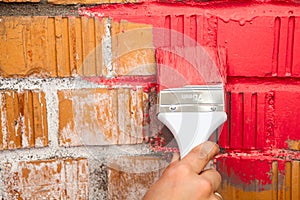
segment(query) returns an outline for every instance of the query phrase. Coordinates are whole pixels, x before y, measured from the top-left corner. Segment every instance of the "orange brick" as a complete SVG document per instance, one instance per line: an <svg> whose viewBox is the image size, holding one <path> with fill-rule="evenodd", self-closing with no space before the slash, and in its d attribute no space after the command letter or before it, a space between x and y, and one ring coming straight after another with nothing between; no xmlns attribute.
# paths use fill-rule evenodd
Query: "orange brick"
<svg viewBox="0 0 300 200"><path fill-rule="evenodd" d="M88 199L88 163L86 159L81 158L77 159L68 159L48 160L24 162L15 163L13 168L11 163L6 163L4 169L4 190L8 195L9 199L44 199L42 198L51 199Z"/></svg>
<svg viewBox="0 0 300 200"><path fill-rule="evenodd" d="M85 69L82 65L87 56L94 53L97 46L101 45L102 32L98 30L103 26L101 19L81 17L38 17L0 17L0 75L3 77L22 77L32 75L52 77L69 77L78 72L79 75L102 75L101 71L95 74L96 66L85 65ZM84 24L88 20L88 27ZM97 57L97 64L101 63ZM88 31L88 35L84 34Z"/></svg>
<svg viewBox="0 0 300 200"><path fill-rule="evenodd" d="M47 125L46 108L46 103L44 93L37 93L33 92L33 108L34 118L33 116L34 124L35 144L36 147L48 146L48 129Z"/></svg>
<svg viewBox="0 0 300 200"><path fill-rule="evenodd" d="M112 46L113 66L114 70L117 75L152 75L156 73L155 60L155 51L153 43L152 26L150 25L133 23L125 21L119 22L113 22L111 30L112 34Z"/></svg>
<svg viewBox="0 0 300 200"><path fill-rule="evenodd" d="M69 77L73 75L90 76L97 76L108 75L102 56L103 52L102 46L102 42L105 32L105 23L109 23L107 19L103 19L90 17L48 17L35 16L31 17L0 17L0 76L5 77L23 77L33 75L37 76L56 77ZM154 54L154 50L152 42L152 32L151 27L147 25L125 22L120 23L114 22L112 29L112 41L113 47L112 52L114 53L113 68L117 75L144 75L155 74Z"/></svg>
<svg viewBox="0 0 300 200"><path fill-rule="evenodd" d="M45 100L44 93L33 91L15 92L17 91L2 91L0 94L1 103L0 114L1 121L0 138L0 149L13 149L18 148L39 147L48 146L48 133L46 111L46 104Z"/></svg>
<svg viewBox="0 0 300 200"><path fill-rule="evenodd" d="M167 167L168 163L160 158L159 157L143 156L129 157L125 156L114 160L110 160L108 164L108 199L124 199L137 200L141 199L150 187L160 176L165 168Z"/></svg>
<svg viewBox="0 0 300 200"><path fill-rule="evenodd" d="M28 2L26 3L30 2L35 3L40 2L40 0L0 0L0 2L12 3L19 2Z"/></svg>
<svg viewBox="0 0 300 200"><path fill-rule="evenodd" d="M140 143L143 141L144 111L144 106L148 100L147 98L147 94L143 92L143 88L139 88L135 90L128 88L108 89L102 88L104 89L62 90L58 92L59 102L59 131L60 145L74 146L81 145L93 145L116 144L133 144Z"/></svg>
<svg viewBox="0 0 300 200"><path fill-rule="evenodd" d="M292 193L292 198L293 200L300 199L300 161L293 161L292 164L292 173L291 171L292 177L291 185L292 187L291 191Z"/></svg>
<svg viewBox="0 0 300 200"><path fill-rule="evenodd" d="M138 1L136 0L48 0L48 3L57 4L96 4L113 3L134 3Z"/></svg>
<svg viewBox="0 0 300 200"><path fill-rule="evenodd" d="M293 140L289 140L287 141L289 148L289 149L294 150L298 150L299 152L300 148L300 140L297 141Z"/></svg>

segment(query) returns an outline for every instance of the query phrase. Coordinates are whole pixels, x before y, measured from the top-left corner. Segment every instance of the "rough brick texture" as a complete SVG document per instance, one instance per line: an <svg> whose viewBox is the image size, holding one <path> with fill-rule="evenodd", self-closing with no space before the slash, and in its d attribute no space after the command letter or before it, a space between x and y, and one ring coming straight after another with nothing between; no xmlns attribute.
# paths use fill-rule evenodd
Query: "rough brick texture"
<svg viewBox="0 0 300 200"><path fill-rule="evenodd" d="M48 3L57 4L99 4L116 3L135 3L139 1L135 0L48 0Z"/></svg>
<svg viewBox="0 0 300 200"><path fill-rule="evenodd" d="M235 149L255 149L288 148L296 150L299 148L299 134L300 128L297 122L299 117L298 104L293 102L298 101L300 88L298 82L290 83L288 87L285 82L279 82L271 84L267 80L263 82L258 80L249 82L246 80L234 79L230 80L227 85L227 98L229 118L220 140L220 144L225 147Z"/></svg>
<svg viewBox="0 0 300 200"><path fill-rule="evenodd" d="M37 76L56 77L69 77L73 75L90 76L139 75L144 75L155 74L154 53L151 35L151 26L138 25L123 22L120 26L116 21L111 26L111 21L106 19L100 19L96 17L58 17L0 17L0 54L5 55L0 57L0 75L3 77L21 77L33 75ZM125 42L124 38L130 36L136 39L132 42ZM133 53L136 56L132 57Z"/></svg>
<svg viewBox="0 0 300 200"><path fill-rule="evenodd" d="M108 179L108 199L140 200L144 195L150 187L160 176L162 172L168 164L167 162L158 157L144 156L138 156L134 157L123 157L113 160L109 160Z"/></svg>
<svg viewBox="0 0 300 200"><path fill-rule="evenodd" d="M92 89L70 90L63 90L58 92L59 100L59 132L60 144L73 146L76 145L93 145L116 144L132 144L141 143L145 137L144 128L147 127L146 120L144 120L147 111L148 97L147 93L143 93L143 88L132 89L128 88L109 89L103 88L105 89Z"/></svg>
<svg viewBox="0 0 300 200"><path fill-rule="evenodd" d="M186 2L166 1L170 3L145 1L137 4L131 4L124 1L64 0L50 0L41 4L0 4L6 5L3 13L15 8L14 17L0 16L0 190L0 199L140 199L149 187L160 175L167 163L156 151L168 151L174 139L166 135L161 124L157 125L156 112L156 80L159 84L158 90L168 87L175 87L190 84L215 83L221 81L225 83L228 120L225 124L219 142L224 151L217 159L217 166L223 177L221 192L225 199L272 199L299 200L300 127L299 123L300 95L299 79L300 75L299 23L300 5L287 2L256 4L250 2L220 3L204 2ZM29 5L32 5L25 17L16 12ZM88 6L64 6L64 4L104 4L108 5ZM143 141L148 141L156 148L149 148ZM75 17L63 14L64 8ZM204 67L205 72L198 69Z"/></svg>
<svg viewBox="0 0 300 200"><path fill-rule="evenodd" d="M269 157L260 156L259 158L254 155L247 157L232 155L229 157L220 159L217 166L221 169L223 180L220 191L226 199L238 199L253 200L253 199L258 200L271 199L269 200L283 199L296 200L300 198L299 187L300 187L299 176L300 174L299 161L289 161L273 159ZM253 167L251 171L243 171L250 165ZM230 179L224 171L230 171ZM237 187L233 187L238 183L243 183ZM242 180L237 180L241 178Z"/></svg>
<svg viewBox="0 0 300 200"><path fill-rule="evenodd" d="M11 3L28 2L35 3L40 2L40 0L0 0L0 2Z"/></svg>
<svg viewBox="0 0 300 200"><path fill-rule="evenodd" d="M86 159L54 159L52 160L35 161L29 162L9 163L5 163L3 167L4 171L5 199L77 199L87 199L88 195L88 163Z"/></svg>
<svg viewBox="0 0 300 200"><path fill-rule="evenodd" d="M46 111L46 107L45 96L43 92L35 91L26 91L22 92L10 91L0 91L0 98L1 99L0 106L0 149L30 148L31 147L43 147L48 145L48 132Z"/></svg>
<svg viewBox="0 0 300 200"><path fill-rule="evenodd" d="M123 20L119 22L112 22L111 35L112 33L112 50L113 62L112 64L116 74L137 75L143 74L144 75L150 75L155 74L155 61L153 39L152 26L147 24L133 23Z"/></svg>

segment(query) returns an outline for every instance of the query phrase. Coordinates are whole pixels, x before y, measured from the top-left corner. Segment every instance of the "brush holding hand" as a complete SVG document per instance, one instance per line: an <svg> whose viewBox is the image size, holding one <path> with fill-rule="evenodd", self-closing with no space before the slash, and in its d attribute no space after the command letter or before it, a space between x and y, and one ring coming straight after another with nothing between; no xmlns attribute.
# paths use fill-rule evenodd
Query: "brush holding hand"
<svg viewBox="0 0 300 200"><path fill-rule="evenodd" d="M174 155L171 163L166 169L160 178L150 189L145 195L144 200L214 200L223 200L222 196L216 192L219 187L221 183L221 175L214 169L204 169L208 163L213 157L219 153L219 149L218 145L212 142L208 141L197 146L190 151L183 159L179 160L179 154Z"/></svg>

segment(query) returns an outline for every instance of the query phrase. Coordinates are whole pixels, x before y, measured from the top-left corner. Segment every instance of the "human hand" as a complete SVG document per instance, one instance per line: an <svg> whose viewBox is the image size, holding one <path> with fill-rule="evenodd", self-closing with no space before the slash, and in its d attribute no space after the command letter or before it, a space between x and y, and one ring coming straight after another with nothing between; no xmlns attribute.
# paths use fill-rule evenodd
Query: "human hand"
<svg viewBox="0 0 300 200"><path fill-rule="evenodd" d="M159 180L153 185L145 195L143 200L213 200L222 200L222 197L215 193L220 185L221 181L221 177L219 173L214 169L209 169L205 170L205 168L208 163L219 151L218 145L212 142L208 141L197 146L188 154L181 160L179 160L179 155L174 155L171 163L166 169L163 173Z"/></svg>

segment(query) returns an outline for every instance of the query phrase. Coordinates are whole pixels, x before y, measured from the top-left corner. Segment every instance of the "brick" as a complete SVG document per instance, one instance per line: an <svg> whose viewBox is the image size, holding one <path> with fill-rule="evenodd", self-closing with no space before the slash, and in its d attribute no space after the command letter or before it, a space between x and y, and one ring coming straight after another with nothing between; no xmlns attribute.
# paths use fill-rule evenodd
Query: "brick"
<svg viewBox="0 0 300 200"><path fill-rule="evenodd" d="M47 45L46 41L47 35L46 29L47 25L47 17L1 17L0 28L1 32L0 37L0 41L1 45L0 50L1 55L0 58L1 72L1 76L8 77L14 75L30 75L36 73L53 73L47 69L47 55L46 53Z"/></svg>
<svg viewBox="0 0 300 200"><path fill-rule="evenodd" d="M283 17L277 16L260 16L242 24L238 21L231 20L227 21L219 19L218 22L218 44L227 48L228 70L228 76L245 76L249 77L253 76L262 77L266 76L287 77L299 77L300 73L299 68L300 64L299 55L299 45L300 33L299 31L300 21L298 16Z"/></svg>
<svg viewBox="0 0 300 200"><path fill-rule="evenodd" d="M40 0L0 0L0 2L10 3L14 3L19 2L17 3L21 2L23 2L30 3L28 2L35 3L40 2Z"/></svg>
<svg viewBox="0 0 300 200"><path fill-rule="evenodd" d="M124 88L110 89L102 88L104 89L64 90L58 91L59 103L59 130L60 145L74 146L81 145L129 144L142 143L144 136L144 126L146 126L144 119L144 108L148 101L148 94L143 92L143 88L138 88L134 90L129 88Z"/></svg>
<svg viewBox="0 0 300 200"><path fill-rule="evenodd" d="M4 191L8 199L40 199L44 198L51 199L88 199L88 163L86 159L80 158L76 159L61 159L53 160L25 161L13 164L5 162L3 175L5 188Z"/></svg>
<svg viewBox="0 0 300 200"><path fill-rule="evenodd" d="M126 199L137 200L142 198L148 190L153 183L158 179L168 164L167 162L158 157L146 156L138 156L132 157L124 156L117 159L110 159L108 163L108 199Z"/></svg>
<svg viewBox="0 0 300 200"><path fill-rule="evenodd" d="M300 128L297 122L299 117L300 117L296 110L300 109L298 105L300 88L297 83L286 85L285 81L277 83L270 84L270 82L255 81L245 81L238 79L232 83L228 83L227 87L228 93L227 97L228 107L228 113L229 119L220 137L220 145L228 148L239 149L264 149L273 148L298 149L299 134Z"/></svg>
<svg viewBox="0 0 300 200"><path fill-rule="evenodd" d="M289 148L289 149L294 150L298 150L299 152L300 148L300 140L289 140L287 141Z"/></svg>
<svg viewBox="0 0 300 200"><path fill-rule="evenodd" d="M108 75L103 56L105 51L113 51L107 47L103 50L102 43L105 32L105 25L110 21L94 17L45 17L36 16L32 17L0 17L0 75L3 77L18 77L35 76L58 77L69 77L74 75L89 76L106 76ZM112 29L113 37L109 35L108 39L119 49L114 49L116 61L107 60L108 63L113 62L114 71L119 75L144 75L155 74L154 51L152 44L152 34L150 26L124 22L121 23L115 22ZM133 42L128 42L130 38L134 38ZM125 37L131 37L126 40Z"/></svg>
<svg viewBox="0 0 300 200"><path fill-rule="evenodd" d="M22 92L10 91L2 91L0 94L1 103L0 114L1 118L0 143L0 150L10 149L21 148L40 147L48 146L48 133L45 96L44 93L37 91L27 91Z"/></svg>
<svg viewBox="0 0 300 200"><path fill-rule="evenodd" d="M112 22L111 32L112 34L112 48L113 64L114 72L118 75L153 75L156 71L154 49L153 42L152 25L134 23L123 20L119 22Z"/></svg>
<svg viewBox="0 0 300 200"><path fill-rule="evenodd" d="M126 0L48 0L48 3L57 4L67 4L65 5L72 4L98 4L115 3L135 3L139 1L135 0L128 0L130 1Z"/></svg>
<svg viewBox="0 0 300 200"><path fill-rule="evenodd" d="M242 156L240 157L228 157L218 160L218 167L223 179L219 192L221 193L224 199L243 199L250 200L255 199L259 200L270 199L270 200L283 199L295 200L299 198L299 161L295 160L296 161L275 160L261 157L255 157L254 154L247 158ZM240 167L235 167L232 165L237 165ZM234 177L236 178L229 178Z"/></svg>

